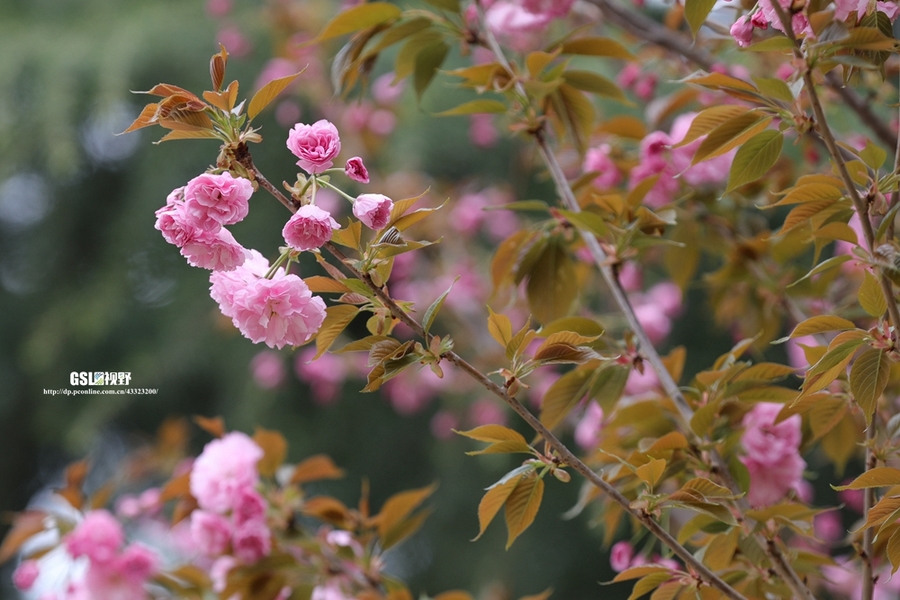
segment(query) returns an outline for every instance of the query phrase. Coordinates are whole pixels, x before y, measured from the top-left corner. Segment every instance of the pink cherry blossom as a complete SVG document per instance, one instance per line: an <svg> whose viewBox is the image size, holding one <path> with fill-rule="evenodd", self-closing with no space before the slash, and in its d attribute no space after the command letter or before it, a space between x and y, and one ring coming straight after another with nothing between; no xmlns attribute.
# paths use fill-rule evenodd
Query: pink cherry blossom
<svg viewBox="0 0 900 600"><path fill-rule="evenodd" d="M622 175L618 168L610 157L611 149L607 143L597 147L588 149L581 169L585 172L596 172L597 175L593 181L594 185L602 189L607 189L612 188L619 184L622 180Z"/></svg>
<svg viewBox="0 0 900 600"><path fill-rule="evenodd" d="M754 27L750 19L747 15L743 15L731 26L730 33L740 47L746 47L751 44Z"/></svg>
<svg viewBox="0 0 900 600"><path fill-rule="evenodd" d="M40 573L40 569L38 561L34 560L23 560L17 567L13 573L12 578L14 584L20 591L28 591L33 585Z"/></svg>
<svg viewBox="0 0 900 600"><path fill-rule="evenodd" d="M490 148L494 146L498 143L500 136L494 122L493 114L473 114L469 116L469 123L468 136L471 143L475 146L481 148Z"/></svg>
<svg viewBox="0 0 900 600"><path fill-rule="evenodd" d="M167 242L180 248L189 241L201 235L204 231L197 225L195 219L184 209L183 195L184 187L180 187L168 195L166 205L156 211L157 220L154 228L160 231Z"/></svg>
<svg viewBox="0 0 900 600"><path fill-rule="evenodd" d="M552 18L557 18L562 17L568 14L576 0L521 0L522 7L527 11L534 14L541 15Z"/></svg>
<svg viewBox="0 0 900 600"><path fill-rule="evenodd" d="M487 25L502 43L517 51L525 51L533 47L539 42L540 36L552 18L546 14L536 14L527 10L520 5L508 0L499 0L487 9L485 16Z"/></svg>
<svg viewBox="0 0 900 600"><path fill-rule="evenodd" d="M282 231L283 236L288 245L295 249L303 251L318 249L331 239L333 230L340 229L340 225L333 219L329 213L315 205L309 204L300 208L287 222Z"/></svg>
<svg viewBox="0 0 900 600"><path fill-rule="evenodd" d="M336 400L344 380L347 374L347 370L344 362L339 356L329 353L325 353L317 359L313 360L317 350L313 347L298 354L294 364L295 373L298 379L309 384L313 400L320 405L327 405Z"/></svg>
<svg viewBox="0 0 900 600"><path fill-rule="evenodd" d="M92 563L103 565L111 562L124 542L124 533L121 526L111 513L104 509L90 511L81 522L66 538L66 547L70 555L75 559L86 555Z"/></svg>
<svg viewBox="0 0 900 600"><path fill-rule="evenodd" d="M359 157L351 157L345 165L345 175L352 180L365 184L369 183L369 174L361 158Z"/></svg>
<svg viewBox="0 0 900 600"><path fill-rule="evenodd" d="M259 478L256 465L263 455L262 449L248 436L241 432L229 432L221 438L209 442L194 462L190 479L190 490L202 509L221 514L225 513L233 508L242 489L255 486Z"/></svg>
<svg viewBox="0 0 900 600"><path fill-rule="evenodd" d="M232 515L235 525L239 527L249 521L264 521L267 507L265 500L255 489L248 487L240 489L234 504Z"/></svg>
<svg viewBox="0 0 900 600"><path fill-rule="evenodd" d="M794 34L798 36L805 35L815 35L804 12L796 12L791 18L791 26ZM759 0L758 4L763 15L768 22L775 29L783 32L784 28L772 4L772 0ZM792 0L778 0L780 6L786 14L791 15Z"/></svg>
<svg viewBox="0 0 900 600"><path fill-rule="evenodd" d="M304 344L318 331L325 319L325 304L321 298L313 295L301 278L292 274L287 274L281 277L270 279L257 279L235 294L235 301L233 307L233 321L243 335L255 343L265 342L271 348L281 348L287 345L296 346Z"/></svg>
<svg viewBox="0 0 900 600"><path fill-rule="evenodd" d="M353 214L364 224L368 227L374 230L379 230L386 226L389 221L393 207L393 201L386 196L379 194L362 194L358 196L353 205Z"/></svg>
<svg viewBox="0 0 900 600"><path fill-rule="evenodd" d="M680 287L676 284L670 281L665 281L655 285L648 290L647 295L650 301L660 308L663 313L670 318L678 316L682 309L682 292Z"/></svg>
<svg viewBox="0 0 900 600"><path fill-rule="evenodd" d="M188 239L181 248L181 253L187 260L190 265L215 271L232 271L245 262L246 249L239 244L227 229L221 228L216 233L202 232Z"/></svg>
<svg viewBox="0 0 900 600"><path fill-rule="evenodd" d="M575 440L584 451L594 450L599 442L599 436L604 415L601 407L596 402L590 401L581 419L575 429L574 436Z"/></svg>
<svg viewBox="0 0 900 600"><path fill-rule="evenodd" d="M380 104L389 106L394 104L400 100L405 89L405 80L401 79L395 83L395 74L392 72L378 76L373 82L371 88L372 97Z"/></svg>
<svg viewBox="0 0 900 600"><path fill-rule="evenodd" d="M238 565L238 561L232 556L228 555L224 555L216 559L212 564L209 570L209 575L212 582L212 587L214 592L219 593L223 592L227 586L227 580L228 574L234 567Z"/></svg>
<svg viewBox="0 0 900 600"><path fill-rule="evenodd" d="M271 533L265 523L260 520L253 520L243 523L235 532L232 541L233 555L246 564L253 564L271 552Z"/></svg>
<svg viewBox="0 0 900 600"><path fill-rule="evenodd" d="M763 402L757 404L743 419L744 432L740 441L746 453L741 459L750 473L751 481L747 499L754 506L768 506L781 500L790 490L798 487L806 464L799 454L799 446L801 441L800 416L794 415L775 425L775 420L782 408L780 404Z"/></svg>
<svg viewBox="0 0 900 600"><path fill-rule="evenodd" d="M231 539L232 531L231 521L219 514L203 510L195 510L191 513L190 522L191 537L198 551L208 556L217 556L225 552Z"/></svg>
<svg viewBox="0 0 900 600"><path fill-rule="evenodd" d="M630 372L624 389L625 393L630 396L640 396L659 388L659 380L654 370L644 363L643 374L635 368Z"/></svg>
<svg viewBox="0 0 900 600"><path fill-rule="evenodd" d="M634 550L630 542L623 540L613 545L610 551L610 565L614 571L619 572L626 570L632 565L632 561L634 557Z"/></svg>
<svg viewBox="0 0 900 600"><path fill-rule="evenodd" d="M295 125L289 133L287 144L288 149L299 158L296 165L311 174L321 173L333 166L333 160L340 152L341 144L337 128L330 122L323 119L311 125L299 123Z"/></svg>
<svg viewBox="0 0 900 600"><path fill-rule="evenodd" d="M205 173L189 181L184 190L184 207L196 226L206 231L215 232L223 225L237 224L247 216L249 209L249 199L254 191L250 181L241 177L235 178L227 171L220 174Z"/></svg>
<svg viewBox="0 0 900 600"><path fill-rule="evenodd" d="M279 387L284 381L286 377L286 370L280 354L271 350L265 350L260 352L251 360L250 367L254 380L259 387L269 390Z"/></svg>

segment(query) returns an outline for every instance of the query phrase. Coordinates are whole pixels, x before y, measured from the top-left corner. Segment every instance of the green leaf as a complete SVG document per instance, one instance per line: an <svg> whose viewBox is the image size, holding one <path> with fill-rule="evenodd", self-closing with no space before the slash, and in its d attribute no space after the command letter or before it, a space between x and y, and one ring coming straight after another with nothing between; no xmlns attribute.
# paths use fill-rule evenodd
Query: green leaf
<svg viewBox="0 0 900 600"><path fill-rule="evenodd" d="M849 484L841 486L831 486L834 490L838 491L867 489L877 487L886 487L900 485L900 469L889 467L876 467L866 471Z"/></svg>
<svg viewBox="0 0 900 600"><path fill-rule="evenodd" d="M459 0L423 0L431 5L441 9L456 13L460 13L460 7Z"/></svg>
<svg viewBox="0 0 900 600"><path fill-rule="evenodd" d="M773 118L757 111L752 111L736 116L729 120L722 123L710 132L698 148L691 163L695 164L722 154L742 144L758 133L764 131Z"/></svg>
<svg viewBox="0 0 900 600"><path fill-rule="evenodd" d="M638 477L648 485L651 491L661 478L665 470L667 462L664 458L650 460L649 462L636 468L635 472Z"/></svg>
<svg viewBox="0 0 900 600"><path fill-rule="evenodd" d="M636 582L627 600L636 600L661 586L672 578L672 573L667 572L656 573L645 576Z"/></svg>
<svg viewBox="0 0 900 600"><path fill-rule="evenodd" d="M874 317L880 317L884 315L888 307L883 291L879 282L873 275L866 271L863 282L859 291L858 298L861 306L868 314Z"/></svg>
<svg viewBox="0 0 900 600"><path fill-rule="evenodd" d="M319 42L351 33L390 21L401 16L402 12L400 8L393 4L386 2L373 2L358 5L342 12L331 20L317 37L315 41Z"/></svg>
<svg viewBox="0 0 900 600"><path fill-rule="evenodd" d="M781 153L783 142L783 133L772 130L767 130L759 133L741 146L736 153L730 170L727 191L731 191L740 186L758 179L766 174L775 164Z"/></svg>
<svg viewBox="0 0 900 600"><path fill-rule="evenodd" d="M295 74L275 79L265 84L253 97L250 101L247 112L248 117L251 121L302 73L302 71Z"/></svg>
<svg viewBox="0 0 900 600"><path fill-rule="evenodd" d="M752 110L745 106L741 105L724 104L726 105L716 105L705 109L698 113L691 122L689 129L684 138L674 147L680 147L688 144L708 133L717 127L732 119L745 114Z"/></svg>
<svg viewBox="0 0 900 600"><path fill-rule="evenodd" d="M547 323L567 315L577 296L578 282L575 266L564 246L564 242L558 238L552 238L529 271L526 292L530 309L536 318L542 323Z"/></svg>
<svg viewBox="0 0 900 600"><path fill-rule="evenodd" d="M865 415L868 425L871 426L872 418L876 404L887 384L890 372L891 363L885 351L881 349L870 349L861 354L851 367L849 378L851 392Z"/></svg>
<svg viewBox="0 0 900 600"><path fill-rule="evenodd" d="M609 228L603 217L596 213L584 210L576 212L563 209L558 209L560 214L579 229L598 236L605 236L609 234Z"/></svg>
<svg viewBox="0 0 900 600"><path fill-rule="evenodd" d="M866 139L866 146L859 154L860 157L867 166L874 170L878 170L884 163L887 157L886 151L874 144L868 139Z"/></svg>
<svg viewBox="0 0 900 600"><path fill-rule="evenodd" d="M360 311L356 306L343 304L341 305L331 306L326 309L326 316L324 321L315 338L317 351L313 359L317 359L321 356L330 348L334 341Z"/></svg>
<svg viewBox="0 0 900 600"><path fill-rule="evenodd" d="M438 113L434 116L448 116L493 113L504 113L508 110L506 104L498 100L486 99L476 99Z"/></svg>
<svg viewBox="0 0 900 600"><path fill-rule="evenodd" d="M810 278L815 275L840 265L852 259L852 257L848 255L839 255L830 258L817 265L801 278L785 287L789 288L793 287Z"/></svg>
<svg viewBox="0 0 900 600"><path fill-rule="evenodd" d="M852 329L856 327L854 323L846 319L832 315L821 315L807 319L796 326L787 339L833 331L840 331Z"/></svg>
<svg viewBox="0 0 900 600"><path fill-rule="evenodd" d="M566 83L582 91L616 99L627 103L628 101L621 88L612 81L600 75L590 71L578 70L569 70L564 72L563 77Z"/></svg>
<svg viewBox="0 0 900 600"><path fill-rule="evenodd" d="M505 512L508 535L506 549L509 549L517 537L527 529L533 522L541 505L544 488L543 479L533 474L519 479L514 489L507 499Z"/></svg>
<svg viewBox="0 0 900 600"><path fill-rule="evenodd" d="M765 52L775 50L789 51L795 46L789 37L785 36L774 36L752 45L741 50L755 52Z"/></svg>
<svg viewBox="0 0 900 600"><path fill-rule="evenodd" d="M540 421L549 429L556 427L568 414L590 391L596 375L596 370L589 368L577 368L563 375L552 384L545 394L541 404Z"/></svg>
<svg viewBox="0 0 900 600"><path fill-rule="evenodd" d="M488 489L479 504L478 510L479 526L479 533L472 541L479 539L501 508L505 505L507 500L517 485L521 474L498 485L496 484Z"/></svg>
<svg viewBox="0 0 900 600"><path fill-rule="evenodd" d="M418 98L420 99L428 87L444 61L449 51L449 46L442 41L438 41L423 48L416 56L413 77L414 85Z"/></svg>
<svg viewBox="0 0 900 600"><path fill-rule="evenodd" d="M488 424L466 431L454 431L458 434L478 441L493 443L504 441L514 441L525 442L525 438L517 432L509 428L495 424Z"/></svg>
<svg viewBox="0 0 900 600"><path fill-rule="evenodd" d="M545 325L540 329L539 334L542 337L548 337L552 334L564 331L572 331L585 336L592 336L599 337L605 332L604 327L592 319L576 316L562 318L551 322Z"/></svg>
<svg viewBox="0 0 900 600"><path fill-rule="evenodd" d="M596 37L588 37L565 41L562 45L562 53L591 56L599 56L617 58L628 60L636 60L636 57L619 42L610 38Z"/></svg>
<svg viewBox="0 0 900 600"><path fill-rule="evenodd" d="M790 103L794 101L794 97L792 91L785 81L779 78L753 77L753 81L761 91L771 97L784 102Z"/></svg>
<svg viewBox="0 0 900 600"><path fill-rule="evenodd" d="M689 24L694 37L696 37L697 33L706 20L711 11L716 4L716 0L685 0L685 6L684 11L685 17Z"/></svg>
<svg viewBox="0 0 900 600"><path fill-rule="evenodd" d="M447 296L455 283L460 279L458 275L444 293L440 296L429 306L424 315L422 325L427 335L434 320L441 308Z"/></svg>
<svg viewBox="0 0 900 600"><path fill-rule="evenodd" d="M553 110L561 123L569 133L577 149L582 152L586 149L591 132L593 128L595 113L595 109L591 101L579 90L569 84L562 84L550 97L552 104Z"/></svg>
<svg viewBox="0 0 900 600"><path fill-rule="evenodd" d="M510 319L506 315L496 313L488 306L489 313L488 324L488 330L493 339L499 343L505 349L512 338L512 327Z"/></svg>
<svg viewBox="0 0 900 600"><path fill-rule="evenodd" d="M896 529L889 539L885 550L892 566L891 574L893 575L900 567L900 529Z"/></svg>
<svg viewBox="0 0 900 600"><path fill-rule="evenodd" d="M802 393L798 399L823 389L829 385L844 372L857 349L867 341L864 337L857 339L851 339L835 345L828 350L817 363L808 369L802 388Z"/></svg>

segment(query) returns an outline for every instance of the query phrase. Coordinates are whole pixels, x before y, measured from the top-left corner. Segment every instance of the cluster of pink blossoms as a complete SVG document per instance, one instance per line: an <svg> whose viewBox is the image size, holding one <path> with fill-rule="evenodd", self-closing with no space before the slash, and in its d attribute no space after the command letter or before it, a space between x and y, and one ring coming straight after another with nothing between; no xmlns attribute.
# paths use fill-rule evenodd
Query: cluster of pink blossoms
<svg viewBox="0 0 900 600"><path fill-rule="evenodd" d="M159 558L152 550L139 543L125 544L125 535L119 522L106 510L95 510L87 513L79 525L64 538L64 548L72 559L87 560L88 566L82 577L75 577L67 583L63 592L43 594L40 600L138 600L148 597L144 586L159 571ZM13 575L14 584L21 590L26 591L31 589L40 574L39 560L24 560Z"/></svg>
<svg viewBox="0 0 900 600"><path fill-rule="evenodd" d="M155 228L161 232L165 240L179 248L182 254L192 266L218 271L230 271L244 262L245 250L223 226L236 224L245 218L249 211L249 199L254 191L251 182L243 178L234 178L228 171L220 174L206 173L193 179L185 186L170 193L165 206L156 211L157 220Z"/></svg>
<svg viewBox="0 0 900 600"><path fill-rule="evenodd" d="M573 7L575 0L488 0L481 3L486 10L486 21L488 26L501 42L518 51L524 51L536 46L540 40L540 34L545 32L547 27L552 20L566 16ZM477 9L472 3L465 13L466 20L471 26L477 23Z"/></svg>
<svg viewBox="0 0 900 600"><path fill-rule="evenodd" d="M269 261L255 250L248 250L245 263L231 272L212 272L210 294L218 303L222 313L230 318L243 335L255 343L265 342L269 347L280 349L286 345L297 346L306 342L320 329L325 317L325 304L321 298L313 295L302 279L279 268L269 279L265 277L270 269Z"/></svg>
<svg viewBox="0 0 900 600"><path fill-rule="evenodd" d="M271 552L271 533L266 522L266 502L256 489L259 478L256 465L263 455L261 448L246 435L240 432L232 432L207 444L193 465L190 480L191 494L196 498L199 508L191 513L190 530L195 546L205 555L218 559L218 570L226 572L239 563L253 564Z"/></svg>
<svg viewBox="0 0 900 600"><path fill-rule="evenodd" d="M783 26L770 0L759 0L758 5L759 9L751 15L742 15L731 27L730 33L740 47L745 47L751 45L754 29L766 30L770 24L777 31L784 31ZM834 0L835 20L846 21L853 14L856 22L872 12L872 7L869 0ZM803 12L796 12L791 18L791 23L794 34L798 36L805 35L814 35L807 17ZM885 14L893 22L900 12L900 7L894 2L877 1L874 5L874 10ZM786 13L790 15L792 0L779 0L779 4Z"/></svg>
<svg viewBox="0 0 900 600"><path fill-rule="evenodd" d="M801 440L801 419L799 415L794 415L777 424L775 420L783 407L781 404L761 402L745 415L743 422L744 430L741 442L746 454L740 459L750 472L751 482L747 498L752 505L758 507L775 504L785 496L790 490L799 488L806 463L798 453Z"/></svg>

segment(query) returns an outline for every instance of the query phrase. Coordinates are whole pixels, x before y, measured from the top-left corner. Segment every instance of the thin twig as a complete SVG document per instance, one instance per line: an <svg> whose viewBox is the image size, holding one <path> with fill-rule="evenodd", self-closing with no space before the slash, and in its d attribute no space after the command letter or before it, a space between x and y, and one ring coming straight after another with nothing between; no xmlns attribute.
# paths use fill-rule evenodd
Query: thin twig
<svg viewBox="0 0 900 600"><path fill-rule="evenodd" d="M700 580L721 592L724 596L733 600L748 600L698 560L646 511L633 508L629 500L576 456L519 401L456 353L451 351L441 356L458 367L489 391L501 399L539 435L543 438L561 460L583 476L593 485L605 493L656 537L687 565ZM405 311L379 286L374 283L370 276L355 269L338 247L329 242L322 246L329 252L355 277L364 282L384 306L388 308L393 316L401 321L427 342L432 338L418 322ZM254 164L248 152L241 157L241 164L254 175L260 187L267 191L293 213L297 210L286 196L270 183Z"/></svg>

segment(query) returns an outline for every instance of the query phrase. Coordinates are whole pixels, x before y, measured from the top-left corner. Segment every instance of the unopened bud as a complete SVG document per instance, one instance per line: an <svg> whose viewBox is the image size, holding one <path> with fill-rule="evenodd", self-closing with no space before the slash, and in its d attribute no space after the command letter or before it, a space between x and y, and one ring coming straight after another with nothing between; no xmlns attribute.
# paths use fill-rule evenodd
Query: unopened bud
<svg viewBox="0 0 900 600"><path fill-rule="evenodd" d="M569 483L571 480L571 476L568 472L561 469L554 469L553 472L554 477L560 481L564 483Z"/></svg>

